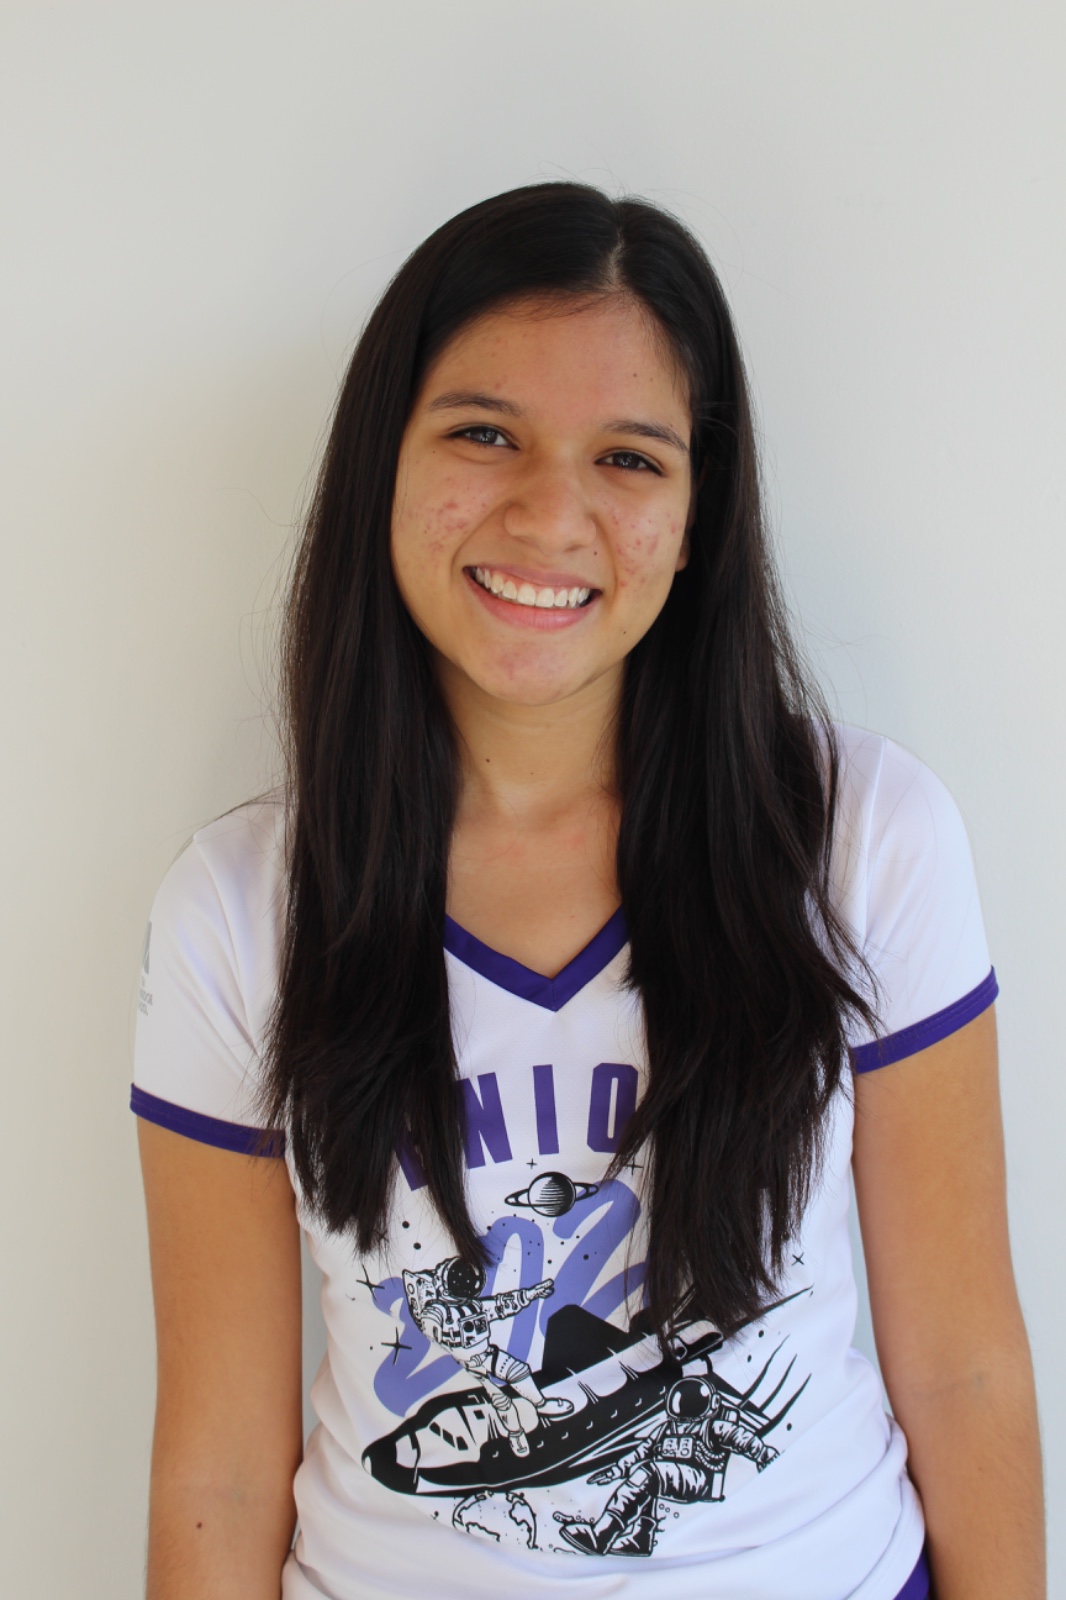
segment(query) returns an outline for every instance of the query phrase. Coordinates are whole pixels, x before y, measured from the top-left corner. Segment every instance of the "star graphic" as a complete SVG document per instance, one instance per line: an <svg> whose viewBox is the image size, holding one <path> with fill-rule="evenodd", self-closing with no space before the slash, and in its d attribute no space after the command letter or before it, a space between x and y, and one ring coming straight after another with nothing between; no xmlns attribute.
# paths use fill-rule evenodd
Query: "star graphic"
<svg viewBox="0 0 1066 1600"><path fill-rule="evenodd" d="M411 1350L411 1346L400 1341L400 1329L395 1332L393 1341L385 1341L381 1342L381 1347L388 1348L393 1351L392 1364L395 1365L401 1350Z"/></svg>
<svg viewBox="0 0 1066 1600"><path fill-rule="evenodd" d="M365 1265L363 1264L362 1276L356 1281L365 1286L371 1294L373 1300L377 1290L383 1285L371 1281L368 1276Z"/></svg>

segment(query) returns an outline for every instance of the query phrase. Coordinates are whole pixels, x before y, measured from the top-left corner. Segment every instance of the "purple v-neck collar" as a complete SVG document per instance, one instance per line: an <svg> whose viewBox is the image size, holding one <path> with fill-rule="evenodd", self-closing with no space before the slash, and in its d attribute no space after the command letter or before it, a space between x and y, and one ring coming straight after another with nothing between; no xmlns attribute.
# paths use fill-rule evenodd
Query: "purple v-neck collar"
<svg viewBox="0 0 1066 1600"><path fill-rule="evenodd" d="M535 972L513 959L496 951L465 930L450 917L445 916L444 948L465 965L499 987L518 997L552 1011L558 1011L605 968L624 947L627 937L623 911L620 907L594 938L553 979Z"/></svg>

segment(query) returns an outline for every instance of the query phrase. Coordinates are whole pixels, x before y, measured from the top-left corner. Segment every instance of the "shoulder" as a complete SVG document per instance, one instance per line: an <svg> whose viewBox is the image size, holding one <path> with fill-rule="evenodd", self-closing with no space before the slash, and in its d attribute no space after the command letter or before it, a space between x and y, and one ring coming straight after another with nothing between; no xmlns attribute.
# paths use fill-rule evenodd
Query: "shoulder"
<svg viewBox="0 0 1066 1600"><path fill-rule="evenodd" d="M286 885L285 854L286 810L279 795L237 807L197 831L167 871L153 902L150 939L153 944L160 938L201 941L211 935L237 959L250 956L253 950L276 943L279 921L283 915Z"/></svg>
<svg viewBox="0 0 1066 1600"><path fill-rule="evenodd" d="M844 901L868 898L872 892L888 896L938 867L962 877L968 883L973 879L970 846L963 819L954 798L935 772L914 754L886 736L836 723L832 731L838 757L838 784L833 836L833 880Z"/></svg>
<svg viewBox="0 0 1066 1600"><path fill-rule="evenodd" d="M281 792L241 805L196 831L163 880L174 892L191 891L209 881L225 902L257 907L285 889L285 842L287 813Z"/></svg>
<svg viewBox="0 0 1066 1600"><path fill-rule="evenodd" d="M932 769L914 753L884 735L837 722L831 728L838 756L838 806L834 839L846 847L860 841L879 846L887 840L908 837L921 844L933 839L940 828L956 832L960 812L947 788Z"/></svg>

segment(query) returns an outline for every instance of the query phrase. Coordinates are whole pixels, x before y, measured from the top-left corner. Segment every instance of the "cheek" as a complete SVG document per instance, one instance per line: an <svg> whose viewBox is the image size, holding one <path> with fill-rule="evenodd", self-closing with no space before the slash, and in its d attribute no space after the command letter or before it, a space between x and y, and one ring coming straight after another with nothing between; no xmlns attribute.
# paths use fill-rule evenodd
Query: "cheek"
<svg viewBox="0 0 1066 1600"><path fill-rule="evenodd" d="M635 591L660 591L673 577L677 556L684 534L684 519L679 517L664 523L658 520L636 518L620 521L616 527L616 556L619 587Z"/></svg>
<svg viewBox="0 0 1066 1600"><path fill-rule="evenodd" d="M488 508L488 499L484 493L471 492L470 487L455 479L435 482L430 492L409 495L398 509L394 524L396 538L427 555L441 557L448 555L458 541L483 518Z"/></svg>
<svg viewBox="0 0 1066 1600"><path fill-rule="evenodd" d="M464 530L468 521L457 499L451 497L439 504L426 507L423 513L419 542L430 556L444 556Z"/></svg>

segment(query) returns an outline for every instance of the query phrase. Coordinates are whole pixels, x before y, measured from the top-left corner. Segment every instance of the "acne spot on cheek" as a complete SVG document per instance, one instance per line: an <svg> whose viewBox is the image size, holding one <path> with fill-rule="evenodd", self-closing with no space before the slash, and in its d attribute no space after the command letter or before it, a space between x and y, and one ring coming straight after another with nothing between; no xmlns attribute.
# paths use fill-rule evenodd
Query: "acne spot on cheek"
<svg viewBox="0 0 1066 1600"><path fill-rule="evenodd" d="M440 505L427 513L423 531L429 549L435 552L441 551L454 537L456 530L462 526L464 520L457 500L451 500Z"/></svg>

